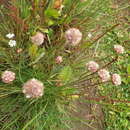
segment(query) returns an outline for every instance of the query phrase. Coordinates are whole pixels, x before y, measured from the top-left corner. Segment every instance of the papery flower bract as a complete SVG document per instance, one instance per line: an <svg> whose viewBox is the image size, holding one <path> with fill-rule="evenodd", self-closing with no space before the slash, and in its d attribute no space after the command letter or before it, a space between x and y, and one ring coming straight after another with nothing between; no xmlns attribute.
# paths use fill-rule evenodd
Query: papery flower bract
<svg viewBox="0 0 130 130"><path fill-rule="evenodd" d="M38 80L33 78L33 79L30 80L26 82L23 86L23 93L25 94L26 98L37 98L43 96L44 86L42 82Z"/></svg>
<svg viewBox="0 0 130 130"><path fill-rule="evenodd" d="M121 78L119 74L113 74L112 76L112 80L113 84L117 86L120 85L121 85Z"/></svg>
<svg viewBox="0 0 130 130"><path fill-rule="evenodd" d="M32 43L33 43L38 46L42 45L42 44L44 41L45 35L43 33L39 32L38 32L33 36L31 38Z"/></svg>
<svg viewBox="0 0 130 130"><path fill-rule="evenodd" d="M62 11L65 6L63 5L62 6L61 4L60 9L58 12L60 15Z"/></svg>
<svg viewBox="0 0 130 130"><path fill-rule="evenodd" d="M82 38L82 34L78 29L74 28L71 28L65 32L65 37L67 41L68 42L73 46L75 46L80 42Z"/></svg>
<svg viewBox="0 0 130 130"><path fill-rule="evenodd" d="M57 56L55 60L57 64L59 64L63 62L62 56Z"/></svg>
<svg viewBox="0 0 130 130"><path fill-rule="evenodd" d="M14 37L16 35L12 33L10 33L5 36L10 39Z"/></svg>
<svg viewBox="0 0 130 130"><path fill-rule="evenodd" d="M14 40L10 40L8 44L11 48L12 47L16 46L16 41Z"/></svg>
<svg viewBox="0 0 130 130"><path fill-rule="evenodd" d="M106 69L102 69L98 71L98 74L102 81L102 82L106 82L110 80L110 75L109 71L106 70Z"/></svg>
<svg viewBox="0 0 130 130"><path fill-rule="evenodd" d="M23 50L24 49L20 48L16 50L18 51L17 52L18 54L22 52Z"/></svg>
<svg viewBox="0 0 130 130"><path fill-rule="evenodd" d="M99 65L94 61L90 61L90 62L86 64L86 68L87 67L89 71L94 72L95 72L99 69Z"/></svg>
<svg viewBox="0 0 130 130"><path fill-rule="evenodd" d="M11 71L6 70L6 71L3 72L1 78L4 83L8 83L8 84L15 80L15 73Z"/></svg>
<svg viewBox="0 0 130 130"><path fill-rule="evenodd" d="M120 45L114 45L114 50L119 54L123 54L124 52L124 47Z"/></svg>

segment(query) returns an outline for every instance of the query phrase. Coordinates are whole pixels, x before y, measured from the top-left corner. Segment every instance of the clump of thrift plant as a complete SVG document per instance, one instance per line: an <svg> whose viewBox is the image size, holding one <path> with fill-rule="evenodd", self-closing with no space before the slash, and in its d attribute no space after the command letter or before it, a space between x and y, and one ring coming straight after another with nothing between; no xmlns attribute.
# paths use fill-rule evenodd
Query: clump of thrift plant
<svg viewBox="0 0 130 130"><path fill-rule="evenodd" d="M73 102L71 98L74 94L77 98L87 96L87 88L96 88L99 84L103 85L109 83L116 86L121 85L121 76L115 73L111 75L113 69L111 69L112 65L118 60L118 55L123 54L125 50L125 47L116 44L113 49L114 51L113 55L109 57L107 52L103 51L98 44L101 41L104 45L104 36L116 26L114 25L101 35L96 35L103 32L107 25L102 25L104 29L97 28L98 22L93 21L95 16L98 16L103 13L96 15L84 15L88 12L91 12L88 7L96 3L94 1L90 2L91 4L85 0L69 0L65 1L59 0L49 0L45 2L38 0L34 1L18 0L14 0L9 4L8 11L5 6L0 7L1 16L0 17L0 35L0 71L1 75L0 92L0 97L5 97L0 99L1 104L0 111L1 113L0 117L1 121L0 127L2 130L6 129L15 130L13 129L24 130L38 130L43 129L47 130L64 128L63 124L69 128L67 122L62 119L67 119L70 114L66 114L68 109L70 109L69 104ZM98 13L98 5L102 3L97 1L93 12ZM105 56L107 56L105 60L101 59ZM2 16L8 17L5 20ZM100 55L102 50L103 52L103 56ZM10 33L7 32L10 28ZM87 3L86 7L83 5ZM92 24L91 28L88 26Z"/></svg>

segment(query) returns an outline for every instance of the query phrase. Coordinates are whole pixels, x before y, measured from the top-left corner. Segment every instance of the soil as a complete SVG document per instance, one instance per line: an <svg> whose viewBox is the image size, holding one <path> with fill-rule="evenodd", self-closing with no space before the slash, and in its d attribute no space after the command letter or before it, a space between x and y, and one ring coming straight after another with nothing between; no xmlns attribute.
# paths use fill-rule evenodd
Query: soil
<svg viewBox="0 0 130 130"><path fill-rule="evenodd" d="M80 121L78 120L73 123L73 128L70 130L104 130L104 115L102 109L102 108L99 104L83 102L85 101L85 97L83 98L79 98L78 101L76 101L74 102L75 108L76 111L73 111L73 117L76 117L77 119L81 119ZM87 97L91 97L91 98L95 97L94 98L98 96L97 92L97 88L95 87L91 87L93 88L89 88L85 89Z"/></svg>

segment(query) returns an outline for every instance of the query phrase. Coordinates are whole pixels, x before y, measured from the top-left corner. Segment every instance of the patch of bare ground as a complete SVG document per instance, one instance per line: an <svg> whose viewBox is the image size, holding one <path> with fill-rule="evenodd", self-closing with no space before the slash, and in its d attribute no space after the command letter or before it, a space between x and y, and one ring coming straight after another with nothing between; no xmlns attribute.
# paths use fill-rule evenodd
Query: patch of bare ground
<svg viewBox="0 0 130 130"><path fill-rule="evenodd" d="M97 88L95 87L90 87L92 88L87 88L83 91L86 91L86 97L80 97L82 98L80 98L76 101L74 103L75 108L76 109L72 110L72 117L74 117L76 121L73 122L73 128L70 130L103 130L104 128L104 117L102 109L102 107L98 104L83 102L87 99L84 98L89 97L93 98L98 97Z"/></svg>

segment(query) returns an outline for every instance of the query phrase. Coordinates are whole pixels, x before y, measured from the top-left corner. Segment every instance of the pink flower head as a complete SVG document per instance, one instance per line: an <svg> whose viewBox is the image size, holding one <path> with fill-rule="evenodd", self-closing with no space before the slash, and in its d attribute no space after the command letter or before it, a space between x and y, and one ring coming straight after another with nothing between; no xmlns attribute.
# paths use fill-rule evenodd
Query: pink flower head
<svg viewBox="0 0 130 130"><path fill-rule="evenodd" d="M123 54L124 52L124 47L120 45L114 45L114 50L119 54Z"/></svg>
<svg viewBox="0 0 130 130"><path fill-rule="evenodd" d="M57 64L59 64L63 62L62 56L57 56L55 60Z"/></svg>
<svg viewBox="0 0 130 130"><path fill-rule="evenodd" d="M67 41L67 42L71 43L72 46L76 46L81 40L82 38L82 34L78 29L74 28L71 28L65 32L65 37Z"/></svg>
<svg viewBox="0 0 130 130"><path fill-rule="evenodd" d="M33 78L33 79L30 80L26 82L23 86L23 93L25 94L26 98L37 98L43 96L44 86L42 82L38 80Z"/></svg>
<svg viewBox="0 0 130 130"><path fill-rule="evenodd" d="M7 70L3 72L1 77L3 82L5 83L9 83L8 84L15 80L15 73L11 71L7 71Z"/></svg>
<svg viewBox="0 0 130 130"><path fill-rule="evenodd" d="M33 36L32 35L31 40L35 45L40 46L44 41L45 35L43 33L39 32L38 32Z"/></svg>
<svg viewBox="0 0 130 130"><path fill-rule="evenodd" d="M99 69L99 65L94 61L90 61L90 62L86 64L87 67L89 71L94 72L95 72Z"/></svg>
<svg viewBox="0 0 130 130"><path fill-rule="evenodd" d="M106 82L110 80L110 76L109 71L106 70L106 69L102 69L98 71L98 74L102 81L102 82Z"/></svg>
<svg viewBox="0 0 130 130"><path fill-rule="evenodd" d="M113 74L112 76L112 80L113 84L117 86L120 85L121 85L121 78L119 74Z"/></svg>

